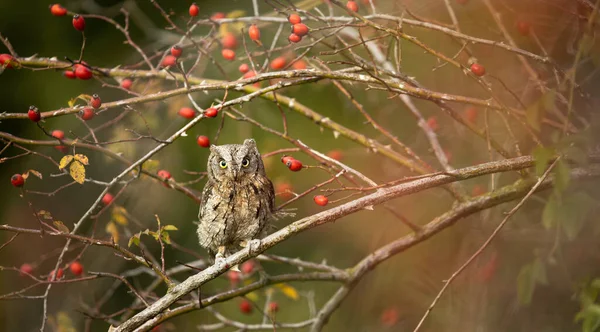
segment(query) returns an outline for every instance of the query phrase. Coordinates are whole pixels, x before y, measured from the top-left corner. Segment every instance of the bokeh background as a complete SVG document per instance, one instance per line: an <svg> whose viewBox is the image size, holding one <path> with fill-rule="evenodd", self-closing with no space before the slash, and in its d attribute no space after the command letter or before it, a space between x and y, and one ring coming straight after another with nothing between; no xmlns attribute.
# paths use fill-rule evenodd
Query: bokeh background
<svg viewBox="0 0 600 332"><path fill-rule="evenodd" d="M425 331L573 331L582 329L574 320L580 309L580 286L600 273L600 244L594 207L583 219L575 240L566 239L559 228L545 229L540 221L547 194L540 194L518 213L486 252L450 287L424 326ZM469 217L433 238L389 260L364 278L332 317L326 331L411 331L448 277L482 244L512 204L508 204ZM343 268L350 267L379 247L411 231L393 215L380 207L372 211L363 211L300 234L271 249L270 253L330 264ZM69 182L53 165L37 155L0 162L0 223L36 229L37 223L26 201L30 200L37 210L45 209L68 226L79 219L103 189L91 183L70 186L53 196L27 195L25 200L8 182L10 175L34 168L44 175L43 181L32 177L26 188L48 193ZM19 55L77 59L82 36L71 27L70 18L49 15L48 1L0 1L0 33L9 39ZM541 54L532 38L517 34L514 21L530 21L541 43L556 62L568 69L573 59L570 49L577 46L582 20L575 1L544 0L492 1L520 47ZM59 71L6 70L0 77L0 112L25 112L30 104L44 111L64 107L70 99L82 94L99 93L106 102L128 97L124 91L103 87L100 81L66 80ZM203 256L194 232L198 206L191 199L151 179L137 181L118 197L117 205L124 207L130 217L128 228L134 232L155 226L155 215L180 229L170 235L177 244ZM322 152L340 151L344 162L381 183L412 174L383 157L347 139L335 135L296 113L286 111L291 136ZM148 52L163 50L178 39L150 1L83 0L63 2L70 11L102 14L123 21L118 9L125 7L131 14L131 37ZM358 85L348 87L374 118L433 165L437 165L424 134L399 99ZM341 124L384 143L388 143L329 81L285 89L283 93ZM402 51L402 71L432 90L483 98L487 96L474 82L455 68L443 66L434 58L405 42ZM87 282L53 286L49 300L50 330L69 320L76 331L84 331L83 307L90 306L107 291L114 280L100 279ZM208 150L196 146L196 135L215 136L219 121L203 121L153 158L179 182L191 181L199 177L188 172L204 172ZM444 115L433 103L414 99L416 104L426 117L435 116L439 124L438 136L456 168L487 161L486 144ZM91 64L108 68L140 61L139 55L124 42L123 34L103 21L87 19L87 42L84 59ZM0 251L0 266L17 267L26 262L34 264L40 276L52 270L63 239L22 235ZM515 55L489 46L471 45L477 59L529 104L539 99ZM276 320L293 323L309 317L308 295L320 308L339 286L334 282L291 283L303 295L296 301L277 291L273 295L281 308ZM434 189L392 201L392 208L416 224L424 224L452 207L450 197L441 189ZM0 329L4 331L34 331L40 327L42 304L39 299L0 300ZM179 108L190 104L185 97L137 106L155 137L166 138L187 122L176 114ZM451 0L464 33L488 39L502 40L488 10L477 0L461 5ZM290 147L289 143L248 124L227 120L217 143L236 143L253 136L262 153ZM299 193L328 178L328 174L315 168L292 174L275 156L265 160L267 172L275 184L288 183ZM402 1L376 0L379 12L401 16L403 8L434 21L450 23L442 0ZM89 247L81 258L86 270L119 273L136 267L104 248ZM519 302L519 275L525 265L541 259L548 282L536 284L530 304ZM267 126L281 130L281 118L276 105L256 99L240 109ZM454 55L460 47L444 34L405 26L406 32L447 55ZM89 177L109 182L124 166L96 153L85 151L90 158ZM589 60L579 65L592 108L598 103L597 53L593 44ZM210 313L195 311L164 324L164 330L194 331L197 325L216 322ZM202 16L237 10L252 14L252 1L198 1ZM0 130L26 138L44 139L43 133L28 121L10 120L0 122ZM126 128L145 128L140 117L132 116L99 135L107 141L131 137ZM142 140L110 146L133 161L156 145L152 140ZM13 270L0 270L0 295L24 288L29 282ZM74 115L46 120L44 127L82 134L87 131ZM236 299L215 306L222 313L241 322L262 322L261 314L242 315ZM115 312L134 299L122 286L102 309L106 313ZM166 9L173 10L176 23L185 22L190 1L158 1ZM312 193L292 205L299 218L324 210L313 203ZM167 267L195 259L195 255L168 247L166 253ZM584 192L597 202L597 181L572 186L572 192ZM222 80L221 74L209 63L202 63L195 75ZM491 123L493 133L507 148L512 143L499 120ZM222 97L222 92L192 95L202 107ZM164 90L160 82L134 82L138 92ZM228 288L228 282L223 276L207 285L206 293ZM468 189L489 187L489 176L464 182ZM291 271L289 267L266 263L262 265L270 275ZM102 234L111 217L110 210L96 221L96 234ZM530 154L534 145L517 129L515 135L523 141L523 153ZM113 118L116 112L105 112L90 122L96 126ZM62 154L50 147L33 147L59 161ZM271 40L277 28L269 25L262 28L263 40ZM217 59L233 77L240 62L229 63ZM96 319L91 326L93 331L106 331L109 324ZM156 257L160 247L148 238L142 238ZM516 179L514 174L501 174L499 184ZM310 166L316 163L300 153L294 155ZM8 241L12 234L0 232L0 244ZM276 223L277 229L297 219L289 218ZM133 286L148 284L150 278L140 277ZM10 148L1 157L16 155L20 151ZM509 94L493 82L500 97ZM271 12L268 4L260 1L262 12ZM590 132L588 141L594 146L597 134ZM259 303L266 297L263 290L256 293ZM346 202L345 192L331 197ZM93 226L90 222L81 232L90 234ZM544 76L546 67L531 63ZM314 49L308 56L318 56L323 47ZM200 192L204 181L190 186ZM37 287L29 294L40 294L44 287ZM325 60L340 60L334 56L320 56ZM77 250L67 255L67 261L81 251ZM360 2L361 13L367 13L366 6ZM286 46L285 36L278 43Z"/></svg>

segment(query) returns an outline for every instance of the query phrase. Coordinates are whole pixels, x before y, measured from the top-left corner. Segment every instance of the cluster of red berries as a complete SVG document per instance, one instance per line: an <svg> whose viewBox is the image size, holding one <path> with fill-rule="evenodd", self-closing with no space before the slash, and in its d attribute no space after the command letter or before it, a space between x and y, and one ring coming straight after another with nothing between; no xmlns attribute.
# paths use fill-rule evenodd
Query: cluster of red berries
<svg viewBox="0 0 600 332"><path fill-rule="evenodd" d="M309 30L305 24L301 23L302 21L301 17L297 14L293 13L288 16L288 23L292 24L291 33L288 38L289 42L293 43L297 43L301 41L304 36L308 34Z"/></svg>
<svg viewBox="0 0 600 332"><path fill-rule="evenodd" d="M158 177L160 177L163 181L167 181L172 178L172 176L170 172L166 170L159 170L157 173ZM165 182L163 182L163 186L167 187L168 189L169 185Z"/></svg>
<svg viewBox="0 0 600 332"><path fill-rule="evenodd" d="M283 163L292 171L297 172L301 170L303 166L301 162L292 157L293 156L284 155L281 159L282 163Z"/></svg>
<svg viewBox="0 0 600 332"><path fill-rule="evenodd" d="M93 73L91 69L87 66L87 63L83 62L81 63L75 64L72 69L66 70L63 74L66 78L73 79L89 80L93 77Z"/></svg>
<svg viewBox="0 0 600 332"><path fill-rule="evenodd" d="M75 261L69 265L69 269L72 274L76 276L81 276L84 271L84 267L79 261ZM31 264L25 263L20 266L19 271L21 276L32 275L34 271L34 267ZM51 271L46 279L49 281L54 277L54 280L60 280L64 275L64 270L60 267L59 269Z"/></svg>
<svg viewBox="0 0 600 332"><path fill-rule="evenodd" d="M64 132L61 130L54 130L51 132L51 136L59 140L63 140L65 136ZM60 146L55 146L54 148L60 151L65 154L68 153L68 147L63 145L58 145Z"/></svg>

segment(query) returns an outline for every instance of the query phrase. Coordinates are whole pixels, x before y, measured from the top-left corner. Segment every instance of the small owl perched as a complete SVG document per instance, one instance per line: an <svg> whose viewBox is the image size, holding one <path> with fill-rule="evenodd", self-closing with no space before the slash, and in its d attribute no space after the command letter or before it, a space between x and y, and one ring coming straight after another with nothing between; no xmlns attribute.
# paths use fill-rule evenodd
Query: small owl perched
<svg viewBox="0 0 600 332"><path fill-rule="evenodd" d="M197 230L200 245L207 249L212 258L217 257L226 257L248 244L252 240L264 237L273 215L275 198L273 185L266 175L261 156L253 139L247 139L241 144L233 144L217 146L211 144L207 167L208 180L204 188L199 213L199 225Z"/></svg>

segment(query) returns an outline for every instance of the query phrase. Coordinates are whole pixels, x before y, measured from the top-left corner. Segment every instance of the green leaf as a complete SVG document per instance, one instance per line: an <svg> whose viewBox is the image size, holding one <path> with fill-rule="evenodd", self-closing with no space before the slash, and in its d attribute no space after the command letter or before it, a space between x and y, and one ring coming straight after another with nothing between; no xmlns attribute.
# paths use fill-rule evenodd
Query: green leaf
<svg viewBox="0 0 600 332"><path fill-rule="evenodd" d="M170 236L168 232L164 231L165 232L161 232L161 238L163 242L167 244L171 244Z"/></svg>
<svg viewBox="0 0 600 332"><path fill-rule="evenodd" d="M590 212L597 204L593 198L584 192L576 192L565 196L560 207L562 218L561 225L565 234L570 241L574 240L580 232L587 217Z"/></svg>
<svg viewBox="0 0 600 332"><path fill-rule="evenodd" d="M128 242L128 247L131 247L132 244L136 244L134 245L139 246L140 242L140 239L141 233L137 233L130 238Z"/></svg>
<svg viewBox="0 0 600 332"><path fill-rule="evenodd" d="M554 169L554 180L555 192L560 193L564 191L568 187L570 180L570 174L569 167L563 159L559 160Z"/></svg>
<svg viewBox="0 0 600 332"><path fill-rule="evenodd" d="M546 285L548 284L546 268L545 264L544 264L540 258L536 258L532 265L532 272L535 276L535 280L541 284Z"/></svg>
<svg viewBox="0 0 600 332"><path fill-rule="evenodd" d="M520 303L524 305L529 305L531 302L534 290L535 290L535 278L531 264L528 264L522 267L517 278L517 292L518 298Z"/></svg>
<svg viewBox="0 0 600 332"><path fill-rule="evenodd" d="M70 232L67 226L66 227L62 221L55 220L57 221L53 221L53 223L58 230L62 233L68 233Z"/></svg>
<svg viewBox="0 0 600 332"><path fill-rule="evenodd" d="M559 217L560 213L560 207L556 197L553 193L545 204L542 216L542 223L545 229L550 229L555 226Z"/></svg>
<svg viewBox="0 0 600 332"><path fill-rule="evenodd" d="M538 177L542 175L545 171L547 167L549 161L555 153L555 150L550 148L536 147L532 153L535 161L535 170Z"/></svg>
<svg viewBox="0 0 600 332"><path fill-rule="evenodd" d="M176 231L179 229L176 226L172 225L167 225L163 227L163 230L170 231Z"/></svg>

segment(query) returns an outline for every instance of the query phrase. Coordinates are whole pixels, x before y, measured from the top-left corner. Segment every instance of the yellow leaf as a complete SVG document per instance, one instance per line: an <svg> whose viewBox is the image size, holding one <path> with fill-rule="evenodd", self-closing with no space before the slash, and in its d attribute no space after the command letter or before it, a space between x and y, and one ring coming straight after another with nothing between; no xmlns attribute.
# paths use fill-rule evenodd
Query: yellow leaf
<svg viewBox="0 0 600 332"><path fill-rule="evenodd" d="M122 225L126 225L128 224L128 220L125 214L126 214L126 209L123 207L119 206L115 206L112 211L112 220L118 224Z"/></svg>
<svg viewBox="0 0 600 332"><path fill-rule="evenodd" d="M30 173L33 174L39 178L42 179L42 175L40 172L31 169L26 172L22 174L23 177L26 181L29 176Z"/></svg>
<svg viewBox="0 0 600 332"><path fill-rule="evenodd" d="M299 297L297 290L293 287L284 283L283 283L275 285L285 294L283 295L285 295L294 300L297 300Z"/></svg>
<svg viewBox="0 0 600 332"><path fill-rule="evenodd" d="M70 155L64 155L60 161L59 165L59 169L63 169L73 160L74 156Z"/></svg>
<svg viewBox="0 0 600 332"><path fill-rule="evenodd" d="M89 165L89 162L88 157L82 154L76 154L74 157L74 159L79 161L83 164L85 165Z"/></svg>
<svg viewBox="0 0 600 332"><path fill-rule="evenodd" d="M117 243L119 241L120 235L117 227L116 224L111 221L112 222L108 222L106 226L105 231L110 234L113 239L114 242Z"/></svg>
<svg viewBox="0 0 600 332"><path fill-rule="evenodd" d="M179 229L176 226L172 225L167 225L163 227L163 230L168 231L176 231Z"/></svg>
<svg viewBox="0 0 600 332"><path fill-rule="evenodd" d="M81 162L77 161L73 161L70 165L70 174L75 181L80 184L83 184L85 180L85 168Z"/></svg>
<svg viewBox="0 0 600 332"><path fill-rule="evenodd" d="M62 233L69 233L69 230L67 226L66 227L62 221L55 220L53 223L58 230Z"/></svg>
<svg viewBox="0 0 600 332"><path fill-rule="evenodd" d="M76 99L77 98L72 98L74 99L70 99L68 102L69 107L73 107L75 105Z"/></svg>
<svg viewBox="0 0 600 332"><path fill-rule="evenodd" d="M160 163L158 160L157 160L150 159L143 163L142 168L144 170L150 173L155 173L158 171Z"/></svg>
<svg viewBox="0 0 600 332"><path fill-rule="evenodd" d="M57 314L58 332L76 332L76 330L73 325L74 325L72 319L68 316L69 315L65 312L62 312L62 311Z"/></svg>
<svg viewBox="0 0 600 332"><path fill-rule="evenodd" d="M255 292L251 292L245 295L245 297L249 300L253 302L255 302L259 300L259 297L257 293Z"/></svg>

